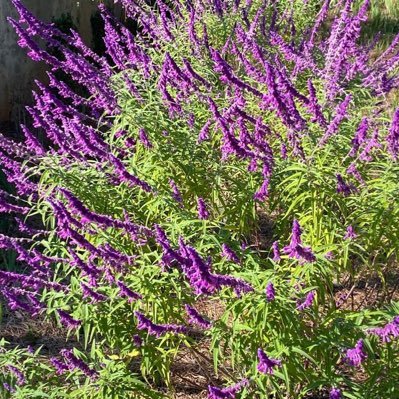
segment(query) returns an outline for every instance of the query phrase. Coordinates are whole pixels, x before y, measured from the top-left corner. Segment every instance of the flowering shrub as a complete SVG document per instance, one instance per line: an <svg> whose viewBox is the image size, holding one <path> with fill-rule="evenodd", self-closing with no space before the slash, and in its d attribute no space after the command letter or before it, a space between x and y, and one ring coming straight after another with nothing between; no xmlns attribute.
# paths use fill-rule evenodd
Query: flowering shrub
<svg viewBox="0 0 399 399"><path fill-rule="evenodd" d="M368 0L355 12L349 0L334 4L296 1L287 6L277 1L159 1L152 7L143 2L122 0L127 16L139 23L135 37L101 5L107 53L103 58L86 47L74 30L68 35L34 18L18 0L12 0L21 18L10 21L31 58L49 64L49 85L39 83L34 106L28 107L34 129L22 125L25 141L19 144L1 137L1 165L17 194L1 193L1 211L17 216L20 233L14 237L0 236L1 249L16 252L25 269L23 273L0 271L2 295L10 307L57 322L79 341L79 349L66 348L49 360L22 348L10 350L3 341L0 363L4 393L17 397L158 398L174 393L170 368L180 351L208 350L201 360L212 364L219 385L209 382L208 398L299 398L304 397L399 398L398 377L399 304L394 302L396 285L391 283L397 265L399 209L398 201L399 110L386 100L399 83L399 35L385 52L375 57L372 44L360 44L361 27L367 18ZM79 94L55 76L59 70L80 87ZM353 293L363 286L364 299L355 301ZM215 303L220 311L215 316L208 311ZM45 41L50 51L44 50L35 38ZM369 300L379 290L377 300Z"/></svg>

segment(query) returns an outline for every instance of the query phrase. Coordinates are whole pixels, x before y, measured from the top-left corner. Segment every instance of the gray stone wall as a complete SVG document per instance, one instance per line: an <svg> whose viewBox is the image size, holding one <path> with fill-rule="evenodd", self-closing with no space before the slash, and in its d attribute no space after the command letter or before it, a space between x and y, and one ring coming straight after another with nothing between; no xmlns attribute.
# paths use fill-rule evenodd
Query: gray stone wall
<svg viewBox="0 0 399 399"><path fill-rule="evenodd" d="M31 61L26 54L26 50L20 48L17 44L17 37L14 31L5 18L9 16L17 17L10 0L0 0L0 122L11 120L17 122L24 122L24 106L31 101L31 92L34 87L33 79L38 79L42 81L46 81L45 66L41 63ZM96 11L99 0L23 0L24 5L42 20L49 21L69 12L86 44L91 44L92 36L90 18L92 13Z"/></svg>

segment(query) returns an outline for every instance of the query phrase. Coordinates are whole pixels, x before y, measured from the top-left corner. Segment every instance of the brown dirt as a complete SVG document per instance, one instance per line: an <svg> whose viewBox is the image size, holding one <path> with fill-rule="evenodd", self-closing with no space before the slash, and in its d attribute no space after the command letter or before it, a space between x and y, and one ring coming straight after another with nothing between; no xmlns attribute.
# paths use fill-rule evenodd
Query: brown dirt
<svg viewBox="0 0 399 399"><path fill-rule="evenodd" d="M4 338L12 347L18 346L27 348L29 345L34 351L42 346L41 354L45 356L51 356L59 353L60 349L79 346L73 336L67 337L67 331L58 327L54 324L43 320L40 316L34 318L20 311L10 311L4 303L0 303L3 310L2 320L0 320L0 338Z"/></svg>
<svg viewBox="0 0 399 399"><path fill-rule="evenodd" d="M201 399L207 397L207 385L218 385L222 382L215 376L211 363L207 361L201 356L207 356L207 350L209 343L205 341L198 344L196 351L199 351L196 353L188 348L184 348L176 359L171 369L172 379L172 383L175 389L174 399Z"/></svg>

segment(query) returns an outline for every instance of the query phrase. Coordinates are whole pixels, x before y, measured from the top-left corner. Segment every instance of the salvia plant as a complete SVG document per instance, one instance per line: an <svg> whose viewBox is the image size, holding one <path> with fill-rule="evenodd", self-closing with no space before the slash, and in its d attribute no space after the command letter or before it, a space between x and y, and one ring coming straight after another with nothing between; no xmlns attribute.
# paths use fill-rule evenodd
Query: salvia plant
<svg viewBox="0 0 399 399"><path fill-rule="evenodd" d="M351 1L205 0L138 1L122 0L127 18L138 23L134 34L101 5L100 10L104 23L106 53L102 57L87 47L73 29L69 34L36 19L19 0L12 0L20 19L8 19L31 59L48 64L48 85L38 82L33 105L27 108L33 124L21 127L25 138L20 142L0 137L0 164L14 191L0 193L0 210L16 219L17 234L0 236L0 248L6 253L16 253L21 271L0 271L1 293L9 308L51 322L69 333L65 348L49 356L37 349L12 346L2 340L0 358L2 398L158 398L174 396L173 366L181 354L196 357L207 371L208 398L399 398L399 345L399 306L396 293L399 238L399 111L391 97L399 85L399 36L380 54L373 51L379 40L361 41L362 28L367 21L369 0L354 9Z"/></svg>

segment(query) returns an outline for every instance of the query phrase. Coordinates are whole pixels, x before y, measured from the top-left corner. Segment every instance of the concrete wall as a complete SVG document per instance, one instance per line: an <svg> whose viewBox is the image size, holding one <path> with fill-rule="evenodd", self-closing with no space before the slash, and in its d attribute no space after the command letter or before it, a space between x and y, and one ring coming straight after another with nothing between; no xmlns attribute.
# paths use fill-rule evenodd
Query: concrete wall
<svg viewBox="0 0 399 399"><path fill-rule="evenodd" d="M33 79L45 80L45 66L41 63L31 61L26 54L26 49L21 49L17 44L17 37L14 31L5 18L9 16L17 17L10 0L0 0L0 122L11 120L18 123L24 121L24 108L31 100L31 92L34 87ZM92 36L90 18L100 0L23 0L24 5L43 21L51 21L53 17L58 18L64 13L70 13L82 37L87 44L91 43Z"/></svg>

